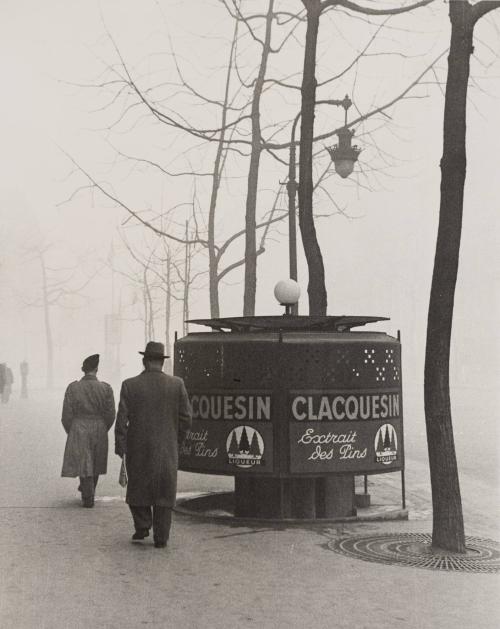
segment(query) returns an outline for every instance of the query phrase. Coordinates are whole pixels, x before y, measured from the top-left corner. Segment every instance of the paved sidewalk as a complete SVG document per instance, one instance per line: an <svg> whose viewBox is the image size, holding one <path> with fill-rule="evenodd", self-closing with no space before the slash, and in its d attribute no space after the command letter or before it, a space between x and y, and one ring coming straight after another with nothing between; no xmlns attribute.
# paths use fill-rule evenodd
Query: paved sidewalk
<svg viewBox="0 0 500 629"><path fill-rule="evenodd" d="M395 531L429 531L428 522L421 521L302 527L232 526L203 522L190 518L176 516L171 544L166 551L155 549L149 540L141 544L130 543L131 526L128 511L122 502L98 502L95 510L83 510L75 500L64 506L29 509L3 508L0 544L2 560L0 626L19 629L99 628L135 629L141 626L195 628L263 627L267 628L338 627L407 627L453 629L458 627L497 628L500 615L497 575L436 572L414 568L383 565L345 558L327 549L327 543L338 534Z"/></svg>
<svg viewBox="0 0 500 629"><path fill-rule="evenodd" d="M495 629L500 625L499 575L443 572L365 562L338 555L328 548L328 542L340 535L394 532L431 532L430 501L427 465L408 459L406 474L410 520L401 521L301 526L254 526L204 521L188 516L176 515L171 542L166 550L154 549L150 538L142 543L131 544L132 522L117 485L118 461L111 457L109 473L100 485L95 509L81 509L74 482L59 477L64 439L51 407L23 406L0 413L0 626L9 629L136 629L142 627L199 629L260 628L269 629L342 628ZM499 540L498 513L492 510L492 488L475 478L461 477L467 533ZM370 485L374 502L400 504L399 474L378 476ZM228 489L231 479L180 474L180 492Z"/></svg>

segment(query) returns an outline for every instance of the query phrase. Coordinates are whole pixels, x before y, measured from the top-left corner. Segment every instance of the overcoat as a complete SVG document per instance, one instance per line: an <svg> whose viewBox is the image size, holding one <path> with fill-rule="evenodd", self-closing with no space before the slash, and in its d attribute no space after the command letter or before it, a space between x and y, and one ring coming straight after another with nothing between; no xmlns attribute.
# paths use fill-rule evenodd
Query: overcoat
<svg viewBox="0 0 500 629"><path fill-rule="evenodd" d="M135 506L157 505L170 507L174 506L176 493L178 460L178 444L182 442L191 425L191 408L182 378L167 375L158 369L147 369L137 376L124 381L122 385L115 429L115 451L120 456L126 455L126 462L128 477L126 500L128 504Z"/></svg>
<svg viewBox="0 0 500 629"><path fill-rule="evenodd" d="M108 442L108 432L114 422L115 414L115 406L112 388L109 384L99 381L96 376L87 374L81 380L73 382L66 389L63 406L62 417L62 423L65 430L68 435L64 455L62 473L62 477L93 476L105 474L107 470Z"/></svg>

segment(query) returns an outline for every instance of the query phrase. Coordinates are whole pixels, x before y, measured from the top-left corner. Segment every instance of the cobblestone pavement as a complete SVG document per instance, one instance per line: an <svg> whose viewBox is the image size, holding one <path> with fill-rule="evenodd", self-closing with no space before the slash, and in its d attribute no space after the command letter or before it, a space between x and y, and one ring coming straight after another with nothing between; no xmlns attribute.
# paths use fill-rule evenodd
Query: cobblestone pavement
<svg viewBox="0 0 500 629"><path fill-rule="evenodd" d="M495 628L500 626L499 577L494 574L449 573L365 562L339 555L328 549L328 543L340 535L391 532L431 532L430 494L427 464L407 454L406 480L409 520L302 526L252 526L213 522L177 515L168 549L155 550L150 541L131 544L132 523L117 482L119 462L111 453L108 475L100 481L95 509L81 509L74 480L59 478L65 436L59 422L59 399L47 400L14 401L0 411L0 626L9 629L59 629L75 628L136 629L140 627L201 628L257 627L262 628L396 628L440 629ZM467 534L499 540L497 489L477 475L462 474L461 481ZM386 474L369 480L373 504L398 504L400 500L400 474ZM180 474L179 489L181 493L229 489L232 485L231 478Z"/></svg>

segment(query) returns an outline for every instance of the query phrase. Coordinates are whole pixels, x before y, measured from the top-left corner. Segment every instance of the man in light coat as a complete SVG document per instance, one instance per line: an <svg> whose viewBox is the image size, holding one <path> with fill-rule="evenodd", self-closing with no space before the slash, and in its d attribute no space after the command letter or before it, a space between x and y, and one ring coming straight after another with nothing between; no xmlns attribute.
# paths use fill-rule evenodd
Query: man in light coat
<svg viewBox="0 0 500 629"><path fill-rule="evenodd" d="M114 422L115 408L113 392L110 385L97 379L99 355L95 354L86 358L83 362L82 369L85 375L81 380L72 382L66 389L62 413L62 424L68 436L65 449L61 476L66 477L79 477L79 491L81 491L83 507L94 507L94 495L99 476L107 472L108 432Z"/></svg>
<svg viewBox="0 0 500 629"><path fill-rule="evenodd" d="M165 357L164 344L149 341L144 352L139 352L143 357L144 371L137 376L123 381L115 429L115 453L121 457L125 456L128 479L126 499L133 517L135 531L132 540L141 540L148 536L152 526L155 547L162 548L167 545L171 523L171 512L175 502L177 481L178 449L191 425L191 410L186 390L182 379L165 374L162 370Z"/></svg>

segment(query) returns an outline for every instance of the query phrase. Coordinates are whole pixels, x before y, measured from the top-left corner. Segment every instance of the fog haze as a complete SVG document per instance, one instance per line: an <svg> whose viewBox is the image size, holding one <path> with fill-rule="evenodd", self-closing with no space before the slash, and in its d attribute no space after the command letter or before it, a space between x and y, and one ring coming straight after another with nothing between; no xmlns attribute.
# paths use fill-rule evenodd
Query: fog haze
<svg viewBox="0 0 500 629"><path fill-rule="evenodd" d="M83 290L52 309L56 382L59 387L78 377L83 356L105 352L104 318L120 305L122 310L121 377L132 375L140 368L138 353L145 344L141 291L124 275L138 272L116 228L140 251L153 247L155 237L97 190L83 190L89 181L75 168L68 155L120 199L147 216L177 205L171 221L181 237L196 193L201 222L209 191L207 179L169 177L117 156L116 151L159 161L170 170L211 168L213 149L147 118L145 111L130 112L118 123L125 105L108 106L113 97L112 85L98 90L110 66L119 62L113 41L143 87L149 83L167 110L177 111L206 128L217 128L217 108L202 107L184 90L171 86L177 80L172 49L187 80L213 99L220 98L232 26L218 2L45 1L4 0L0 28L0 72L3 79L3 97L0 101L0 266L2 326L1 359L12 366L16 377L20 360L29 360L33 386L45 386L46 360L40 266L36 253L42 247L53 276ZM427 309L438 217L444 84L446 73L446 54L411 98L398 103L375 122L356 126L356 141L363 150L354 175L346 181L331 176L328 186L343 214L337 213L329 198L318 193L315 208L319 215L317 226L325 262L330 314L377 315L390 317L390 321L373 327L394 335L402 331L407 428L423 434L423 365ZM497 431L500 344L498 340L499 300L498 160L500 69L498 54L498 15L478 26L468 113L468 158L462 246L456 296L451 370L456 432L461 433L472 422L480 421L480 438L489 441ZM396 20L357 74L349 73L320 92L320 97L342 98L347 92L355 102L350 119L397 94L448 46L449 28L445 4ZM333 75L348 64L374 27L342 15L322 22L318 76ZM274 283L288 276L287 227L285 222L273 226L263 255L259 257L256 314L279 314L282 310L273 297ZM217 224L220 241L244 226L247 161L238 155L230 157L230 177L224 182ZM262 163L257 214L266 215L288 168L266 155ZM299 108L300 92L269 94L263 101L262 118L266 125L292 119ZM268 73L300 84L302 29L290 54L273 58ZM242 266L221 287L221 316L241 315L243 299ZM190 318L209 318L208 277L199 275L190 299ZM342 124L342 111L317 107L316 130L328 130ZM248 38L241 47L242 70L249 77L259 60ZM307 268L300 250L301 314L307 314ZM175 302L172 329L182 334L182 303ZM155 340L163 340L166 328L159 312L155 322ZM199 272L206 271L206 256L201 252L193 263ZM227 262L242 256L242 238ZM288 126L276 136L285 143L290 135ZM283 188L278 207L285 209L287 199Z"/></svg>

